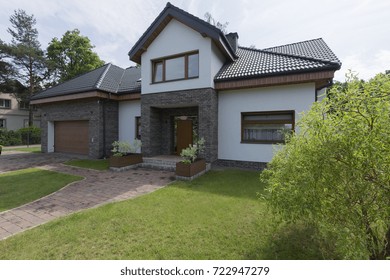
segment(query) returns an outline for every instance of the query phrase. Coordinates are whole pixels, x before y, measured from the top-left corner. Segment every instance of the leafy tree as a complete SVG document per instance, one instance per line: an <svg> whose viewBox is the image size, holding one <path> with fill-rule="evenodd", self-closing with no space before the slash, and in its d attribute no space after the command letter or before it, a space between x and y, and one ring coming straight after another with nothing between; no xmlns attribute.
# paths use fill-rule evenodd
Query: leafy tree
<svg viewBox="0 0 390 280"><path fill-rule="evenodd" d="M70 79L76 76L95 69L105 64L94 51L91 50L95 47L90 42L89 38L81 35L79 30L76 29L72 31L67 31L60 40L57 38L53 38L47 49L47 55L51 72L54 77L54 81L62 82Z"/></svg>
<svg viewBox="0 0 390 280"><path fill-rule="evenodd" d="M260 177L267 185L267 198L272 209L278 212L286 219L293 222L302 220L316 227L322 240L335 241L337 255L347 259L383 259L390 258L390 80L390 75L379 74L368 82L364 82L351 75L345 87L339 85L331 88L329 97L313 105L310 111L303 115L299 123L300 131L289 139L286 145L278 152Z"/></svg>
<svg viewBox="0 0 390 280"><path fill-rule="evenodd" d="M6 54L10 61L8 65L12 65L14 69L14 83L15 79L28 89L27 93L23 91L21 92L16 92L17 96L22 100L28 102L29 98L34 95L37 91L41 89L41 82L43 81L46 68L44 53L38 40L38 30L35 28L36 20L33 15L27 15L25 11L20 9L14 11L14 14L10 18L10 22L12 27L7 30L12 37L10 44L3 44L2 51ZM32 107L30 107L29 118L29 126L32 126L33 122L33 112Z"/></svg>

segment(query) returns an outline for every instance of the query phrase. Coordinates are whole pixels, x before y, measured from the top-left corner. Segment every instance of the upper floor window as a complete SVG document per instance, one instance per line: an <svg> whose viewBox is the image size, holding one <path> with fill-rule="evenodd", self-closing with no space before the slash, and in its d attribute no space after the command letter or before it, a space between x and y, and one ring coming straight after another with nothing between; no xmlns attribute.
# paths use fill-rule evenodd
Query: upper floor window
<svg viewBox="0 0 390 280"><path fill-rule="evenodd" d="M0 108L7 108L7 109L11 108L11 100L7 99L0 99Z"/></svg>
<svg viewBox="0 0 390 280"><path fill-rule="evenodd" d="M30 109L30 103L27 101L19 101L19 109L22 110L28 110ZM32 106L32 110L36 111L37 110L37 106L35 105L31 105Z"/></svg>
<svg viewBox="0 0 390 280"><path fill-rule="evenodd" d="M242 128L241 133L241 141L244 143L267 143L265 144L284 143L285 141L285 137L286 133L291 133L294 129L294 111L276 111L272 112L257 112L241 113Z"/></svg>
<svg viewBox="0 0 390 280"><path fill-rule="evenodd" d="M19 101L19 109L26 110L30 109L29 108L29 103L24 101Z"/></svg>
<svg viewBox="0 0 390 280"><path fill-rule="evenodd" d="M188 79L195 78L199 77L199 53L197 52L188 53L169 57L162 58L152 61L152 66L153 70L152 77L152 82L155 83Z"/></svg>

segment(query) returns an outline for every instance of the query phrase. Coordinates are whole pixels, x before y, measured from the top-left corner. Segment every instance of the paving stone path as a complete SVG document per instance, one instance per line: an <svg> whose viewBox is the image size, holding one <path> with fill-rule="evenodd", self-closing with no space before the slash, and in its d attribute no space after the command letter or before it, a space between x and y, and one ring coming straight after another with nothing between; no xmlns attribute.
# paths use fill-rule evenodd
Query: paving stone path
<svg viewBox="0 0 390 280"><path fill-rule="evenodd" d="M51 157L55 157L55 155L41 154L36 154L35 157L30 154L25 154L21 156L14 154L19 160L11 167L3 161L3 154L0 158L0 173L5 170L15 170L28 167L36 167L81 176L85 178L81 181L75 182L60 190L52 194L40 199L17 208L2 212L0 212L0 240L33 227L43 224L56 218L70 214L84 209L96 207L107 203L120 201L136 197L137 196L148 193L163 187L174 180L174 172L144 169L140 168L121 172L103 171L99 171L77 168L64 165L52 159L50 164L47 164ZM57 155L57 161L63 161L68 158L65 156ZM12 159L7 159L12 162Z"/></svg>

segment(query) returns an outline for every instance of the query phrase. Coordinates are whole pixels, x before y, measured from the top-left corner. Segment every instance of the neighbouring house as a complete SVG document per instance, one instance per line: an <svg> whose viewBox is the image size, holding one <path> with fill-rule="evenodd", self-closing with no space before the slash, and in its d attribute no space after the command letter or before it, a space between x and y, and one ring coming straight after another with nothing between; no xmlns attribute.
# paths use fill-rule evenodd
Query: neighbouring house
<svg viewBox="0 0 390 280"><path fill-rule="evenodd" d="M28 127L29 123L29 103L21 101L16 98L14 94L8 93L0 93L0 129L17 130L21 128ZM40 111L34 106L33 122L34 126L40 127Z"/></svg>
<svg viewBox="0 0 390 280"><path fill-rule="evenodd" d="M316 39L264 49L245 48L239 45L238 33L225 34L214 26L168 3L164 9L129 51L130 60L142 66L125 69L109 64L33 96L32 104L39 105L42 110L42 148L45 153L55 151L81 153L97 158L107 155L115 139L131 141L135 138L142 138L142 152L144 156L170 155L177 154L196 139L202 137L207 141L204 156L208 162L229 166L238 166L260 168L273 157L275 144L283 143L285 133L296 129L295 125L300 113L309 109L312 103L316 101L321 91L332 83L334 73L342 64L322 39Z"/></svg>

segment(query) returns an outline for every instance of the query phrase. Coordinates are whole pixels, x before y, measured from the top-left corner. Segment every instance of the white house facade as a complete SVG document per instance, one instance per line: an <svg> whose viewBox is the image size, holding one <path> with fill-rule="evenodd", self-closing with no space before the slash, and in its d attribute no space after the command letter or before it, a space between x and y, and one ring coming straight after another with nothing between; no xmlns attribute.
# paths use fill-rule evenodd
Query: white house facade
<svg viewBox="0 0 390 280"><path fill-rule="evenodd" d="M9 93L0 93L0 129L17 130L21 128L28 127L29 123L29 104L25 102L18 100L13 94ZM34 108L33 117L33 125L39 127L40 125L40 112Z"/></svg>
<svg viewBox="0 0 390 280"><path fill-rule="evenodd" d="M321 38L261 50L239 46L237 33L225 34L214 26L168 3L165 8L129 51L130 59L142 67L123 69L110 64L40 93L34 97L32 103L40 105L43 113L42 130L42 148L44 152L63 151L61 138L76 132L70 128L76 125L82 133L70 137L76 141L68 146L83 146L83 153L95 158L105 156L109 153L111 142L117 140L132 142L134 138L142 139L142 152L145 157L164 155L179 155L181 150L201 137L207 142L203 156L208 162L226 166L261 168L271 160L279 144L283 145L286 134L300 129L295 125L301 113L308 110L311 105L331 82L335 72L342 64ZM76 140L83 138L78 145Z"/></svg>

